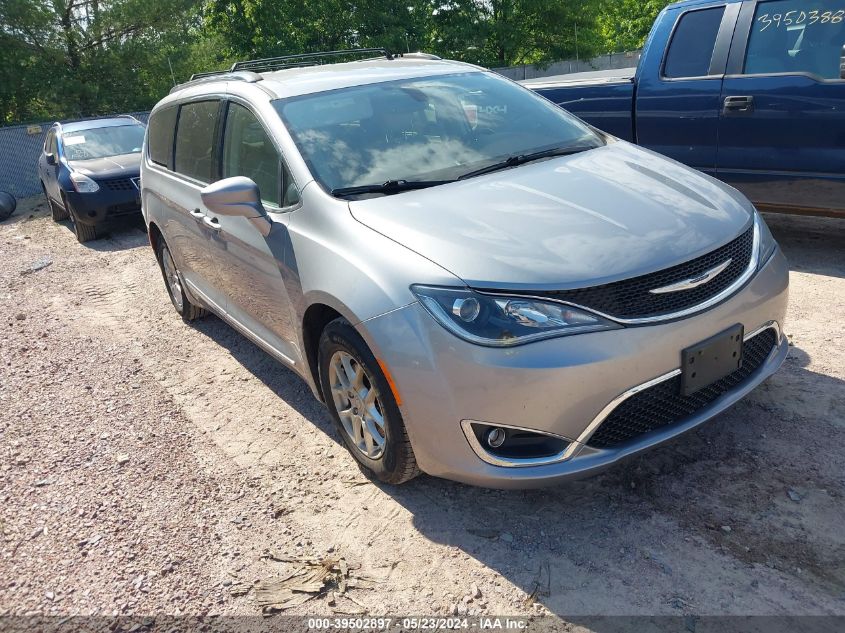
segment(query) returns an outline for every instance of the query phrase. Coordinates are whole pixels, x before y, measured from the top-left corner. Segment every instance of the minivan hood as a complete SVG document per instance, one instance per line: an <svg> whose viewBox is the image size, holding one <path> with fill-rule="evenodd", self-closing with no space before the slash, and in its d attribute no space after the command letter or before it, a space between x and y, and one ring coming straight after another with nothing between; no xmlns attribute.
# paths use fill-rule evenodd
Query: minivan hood
<svg viewBox="0 0 845 633"><path fill-rule="evenodd" d="M127 154L94 159L67 161L70 168L87 176L100 178L123 177L136 177L140 174L141 152Z"/></svg>
<svg viewBox="0 0 845 633"><path fill-rule="evenodd" d="M536 162L460 182L389 196L349 202L351 214L360 222L442 266L474 288L551 290L583 287L653 272L695 258L728 243L749 226L754 208L740 194L716 180L651 152L621 141L583 153Z"/></svg>

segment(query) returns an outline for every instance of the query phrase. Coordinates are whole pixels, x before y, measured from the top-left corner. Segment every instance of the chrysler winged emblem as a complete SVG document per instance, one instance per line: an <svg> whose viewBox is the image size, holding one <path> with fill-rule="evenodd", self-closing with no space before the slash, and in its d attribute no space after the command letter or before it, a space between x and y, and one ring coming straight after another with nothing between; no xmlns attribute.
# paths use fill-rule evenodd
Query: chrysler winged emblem
<svg viewBox="0 0 845 633"><path fill-rule="evenodd" d="M685 280L660 288L650 290L650 294L664 294L678 292L692 289L707 283L711 281L725 270L732 262L732 258L715 267L695 277Z"/></svg>

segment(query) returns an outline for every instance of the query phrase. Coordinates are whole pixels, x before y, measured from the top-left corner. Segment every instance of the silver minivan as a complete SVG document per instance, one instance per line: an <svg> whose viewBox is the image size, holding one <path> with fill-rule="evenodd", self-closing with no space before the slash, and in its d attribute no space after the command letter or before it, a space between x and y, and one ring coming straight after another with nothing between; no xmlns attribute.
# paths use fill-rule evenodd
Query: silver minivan
<svg viewBox="0 0 845 633"><path fill-rule="evenodd" d="M338 64L318 55L237 63L230 71L201 75L174 89L150 114L142 166L142 205L151 241L175 309L188 321L213 312L302 377L326 404L346 447L369 475L386 483L403 483L421 472L494 488L537 486L595 472L693 428L729 407L776 371L789 350L782 329L788 294L788 264L759 214L739 192L685 166L602 133L519 85L485 69L422 55L385 55Z"/></svg>

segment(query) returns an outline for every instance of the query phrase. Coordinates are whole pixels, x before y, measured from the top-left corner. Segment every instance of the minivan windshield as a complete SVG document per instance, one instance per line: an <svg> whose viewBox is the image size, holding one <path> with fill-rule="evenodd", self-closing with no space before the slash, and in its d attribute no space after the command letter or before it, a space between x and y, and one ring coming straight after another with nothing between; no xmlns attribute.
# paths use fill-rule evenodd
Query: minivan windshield
<svg viewBox="0 0 845 633"><path fill-rule="evenodd" d="M273 102L314 176L327 191L350 193L376 193L385 195L473 176L541 158L595 148L604 144L603 138L586 125L548 101L503 78L486 71L400 80L340 89L279 100Z"/></svg>
<svg viewBox="0 0 845 633"><path fill-rule="evenodd" d="M65 133L62 138L65 155L68 160L87 160L140 152L142 147L145 129L142 125L136 124L88 129Z"/></svg>

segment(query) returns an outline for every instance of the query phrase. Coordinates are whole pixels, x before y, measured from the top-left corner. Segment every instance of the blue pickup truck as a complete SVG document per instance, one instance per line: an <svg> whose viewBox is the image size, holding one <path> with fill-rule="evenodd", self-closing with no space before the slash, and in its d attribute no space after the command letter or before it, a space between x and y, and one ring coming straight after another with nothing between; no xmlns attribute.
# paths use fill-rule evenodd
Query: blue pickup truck
<svg viewBox="0 0 845 633"><path fill-rule="evenodd" d="M740 189L763 210L845 216L845 0L689 0L668 6L658 17L645 46L637 69L568 75L531 80L522 83L599 128L621 138L645 146L716 177Z"/></svg>

